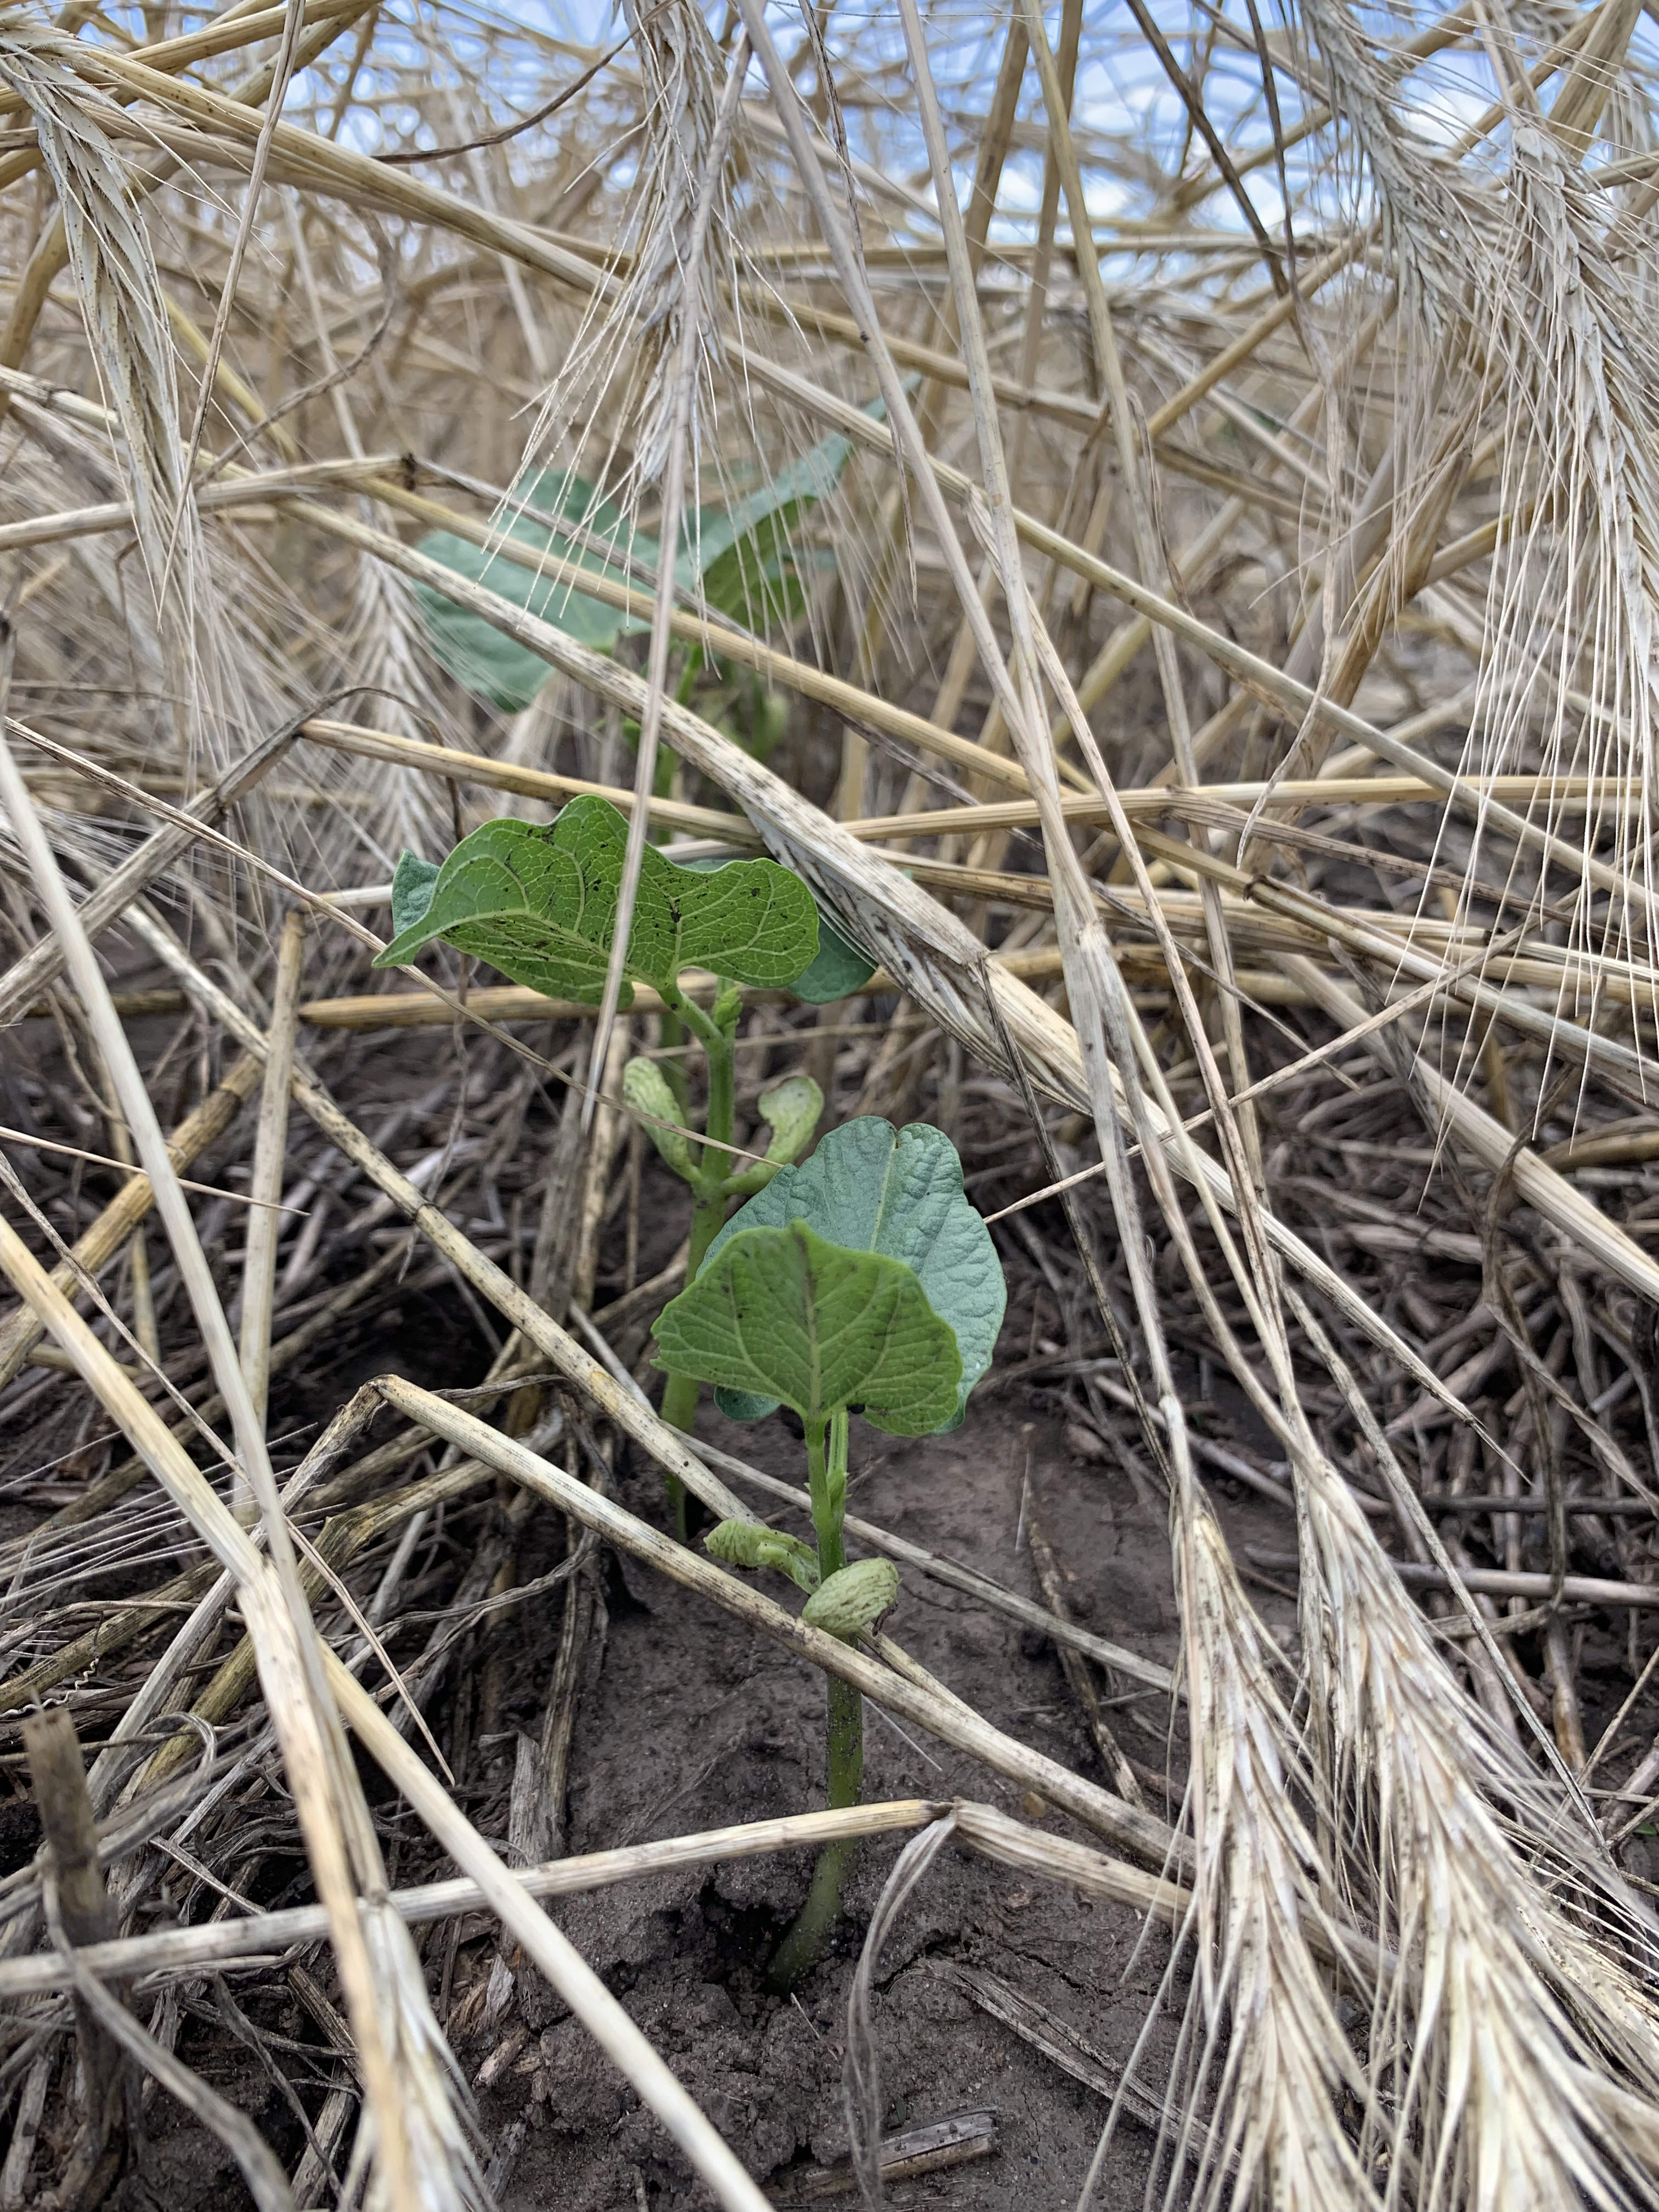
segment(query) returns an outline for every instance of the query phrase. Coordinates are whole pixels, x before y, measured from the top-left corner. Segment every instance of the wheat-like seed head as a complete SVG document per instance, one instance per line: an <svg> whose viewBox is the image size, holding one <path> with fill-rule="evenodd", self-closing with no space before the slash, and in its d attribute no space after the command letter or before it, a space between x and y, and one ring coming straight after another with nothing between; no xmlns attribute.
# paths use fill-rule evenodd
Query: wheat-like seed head
<svg viewBox="0 0 1659 2212"><path fill-rule="evenodd" d="M153 249L128 193L126 165L112 142L119 112L77 71L75 44L21 8L0 12L0 79L20 98L31 118L55 189L94 360L122 432L121 465L133 504L138 544L156 599L166 596L172 522L181 486L177 380Z"/></svg>
<svg viewBox="0 0 1659 2212"><path fill-rule="evenodd" d="M1659 390L1646 349L1630 343L1653 258L1638 234L1610 252L1605 205L1579 166L1596 118L1631 121L1622 51L1598 57L1559 93L1560 113L1540 114L1537 97L1517 86L1523 63L1511 28L1497 35L1506 70L1507 166L1477 168L1432 149L1401 101L1404 63L1380 54L1343 0L1309 0L1302 13L1334 86L1346 126L1376 184L1398 265L1403 352L1395 506L1407 517L1426 498L1438 447L1449 434L1454 459L1486 428L1496 439L1502 512L1516 519L1495 551L1485 607L1485 641L1467 763L1477 773L1500 773L1536 752L1547 773L1612 775L1641 799L1639 813L1608 815L1614 851L1650 890L1652 850L1629 824L1645 817L1654 788L1655 618L1659 604ZM1604 947L1648 957L1648 933L1627 905L1609 916ZM1588 916L1575 920L1578 942L1594 942Z"/></svg>

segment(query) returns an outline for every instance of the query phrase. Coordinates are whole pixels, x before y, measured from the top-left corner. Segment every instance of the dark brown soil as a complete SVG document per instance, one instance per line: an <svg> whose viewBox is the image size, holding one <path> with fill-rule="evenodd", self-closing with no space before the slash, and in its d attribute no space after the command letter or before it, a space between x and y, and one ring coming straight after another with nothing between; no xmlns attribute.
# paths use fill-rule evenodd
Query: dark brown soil
<svg viewBox="0 0 1659 2212"><path fill-rule="evenodd" d="M905 1910L882 1958L876 2011L887 2130L896 2132L970 2107L994 2107L1000 2126L997 2156L895 2188L895 2200L1003 2208L1018 2190L1043 2205L1074 2204L1106 2112L1104 2102L929 1972L933 1958L980 1966L1053 2012L1110 2060L1127 2057L1168 1962L1169 1938L1133 1914L1018 1877L963 1849L947 1846ZM556 1914L755 2173L775 2185L846 2152L840 2070L852 1963L902 1838L864 1847L836 1951L786 2000L765 1993L761 1975L772 1946L804 1898L811 1859L787 1854L665 1876L562 1903ZM818 1677L704 1603L668 1590L631 1565L612 1571L605 1633L591 1655L572 1777L570 1849L599 1849L806 1809L823 1801L823 1687ZM853 1510L1036 1595L1029 1554L1017 1546L1023 1484L1036 1490L1079 1619L1152 1657L1174 1658L1176 1622L1162 1511L1139 1502L1127 1478L1081 1462L1067 1450L1058 1418L993 1399L955 1436L902 1443L855 1425ZM523 2131L503 2205L554 2212L608 2212L641 2201L659 2208L702 2201L662 2134L544 1986L520 1972L515 2008L464 2053L474 2069L494 2045L531 2031L483 2103L486 2138L498 2144ZM1051 1646L936 1583L909 1573L890 1629L921 1662L995 1723L1086 1773L1099 1771ZM910 1740L873 1712L867 1721L866 1796L980 1798L1055 1833L1087 1834L946 1746ZM1168 1704L1154 1694L1114 1706L1110 1717L1130 1754L1154 1772L1185 1772L1182 1745L1167 1741ZM743 1430L706 1413L707 1433L768 1471L799 1474L799 1450L779 1419ZM1152 2153L1152 2135L1129 2122L1116 2140L1098 2199L1104 2207L1139 2203ZM663 1519L659 1478L644 1465L623 1471L623 1501L646 1517ZM457 1967L475 1991L488 1980L495 1945L483 1934ZM1168 2052L1160 2038L1144 2069L1155 2089Z"/></svg>
<svg viewBox="0 0 1659 2212"><path fill-rule="evenodd" d="M1169 1936L1131 1911L1101 1905L947 1844L902 1913L881 1958L874 2010L889 2135L975 2107L997 2115L994 2155L888 2188L893 2204L946 2203L969 2212L1075 2205L1108 2104L931 1971L934 1960L981 1967L1055 2016L1109 2062L1127 2059L1169 1966ZM554 1915L756 2175L784 2203L800 2199L803 2177L845 2156L842 2065L851 1970L902 1837L863 1847L833 1953L785 1999L763 1989L763 1967L805 1893L811 1856L790 1853L687 1870L556 1903ZM572 1770L568 1849L594 1850L812 1808L822 1802L823 1691L819 1676L709 1606L612 1559L585 1677ZM853 1510L1038 1596L1029 1551L1017 1544L1023 1486L1036 1494L1079 1621L1150 1657L1176 1657L1176 1621L1163 1513L1122 1475L1074 1456L1058 1414L1016 1385L953 1436L902 1443L854 1424ZM709 2203L661 2130L536 1973L500 1950L495 1924L480 1914L463 1923L449 1971L450 2039L477 2094L483 2151L504 2212L665 2212ZM1100 1772L1051 1645L939 1584L907 1571L890 1632L994 1723L1086 1774ZM537 1731L556 1635L557 1606L531 1603L494 1642L476 1646L460 1701L473 1707L492 1668L493 1727L476 1738L461 1797L483 1832L503 1843L517 1733ZM1055 1835L1088 1832L947 1746L905 1736L873 1711L867 1718L866 1796L980 1799ZM228 2212L246 2202L228 2156L158 2097L143 2168L111 2200L125 2212ZM304 2146L290 2106L219 2021L210 1989L188 2004L180 2052L254 2119L290 2166ZM1185 1776L1185 1746L1164 1698L1115 1680L1109 1717L1162 1812L1154 1775ZM1096 2201L1104 2212L1140 2204L1155 2149L1151 2130L1126 2118L1112 2146ZM744 1429L704 1413L710 1437L771 1473L799 1474L799 1449L779 1419ZM418 1880L441 1869L375 1777L366 1777L390 1833L393 1880ZM239 2000L264 2032L310 2043L316 2034L297 2007L244 1989ZM617 1487L629 1510L666 1526L660 1479L649 1464L623 1464ZM1238 1541L1287 1541L1273 1509L1248 1499L1223 1507ZM1160 2032L1141 2060L1140 2087L1162 2093L1172 2038ZM422 1944L434 1993L443 1976L449 1934L439 1928ZM266 1862L258 1901L302 1870L283 1857ZM520 1550L521 1575L538 1573L538 1546L558 1535L533 1523ZM328 2069L294 2074L313 2114ZM1260 1590L1268 1616L1290 1620L1287 1601Z"/></svg>

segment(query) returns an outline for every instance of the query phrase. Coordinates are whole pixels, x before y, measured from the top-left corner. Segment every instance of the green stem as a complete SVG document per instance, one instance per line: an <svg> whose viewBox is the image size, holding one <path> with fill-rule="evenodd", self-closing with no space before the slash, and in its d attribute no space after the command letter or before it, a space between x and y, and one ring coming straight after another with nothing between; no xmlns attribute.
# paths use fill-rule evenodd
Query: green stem
<svg viewBox="0 0 1659 2212"><path fill-rule="evenodd" d="M696 1280L710 1245L724 1224L727 1200L723 1193L710 1198L695 1198L687 1259L686 1283ZM668 1377L662 1402L662 1418L666 1423L688 1434L693 1430L699 1398L699 1384L694 1377L677 1375ZM678 1486L678 1478L670 1478L671 1486Z"/></svg>
<svg viewBox="0 0 1659 2212"><path fill-rule="evenodd" d="M842 1882L855 1857L856 1840L851 1838L825 1846L818 1856L805 1903L782 1940L768 1969L767 1982L775 1990L785 1990L822 1956L839 1917ZM834 1676L828 1681L829 1802L831 1809L848 1808L859 1803L863 1764L862 1700L859 1691Z"/></svg>
<svg viewBox="0 0 1659 2212"><path fill-rule="evenodd" d="M735 1053L733 1039L717 1029L714 1039L704 1042L708 1074L708 1097L705 1127L708 1137L723 1147L732 1143L735 1115ZM735 1164L730 1152L723 1151L704 1153L703 1170L704 1177L722 1187ZM723 1205L725 1194L722 1188L720 1198Z"/></svg>
<svg viewBox="0 0 1659 2212"><path fill-rule="evenodd" d="M768 1971L768 1984L776 1990L786 1990L823 1955L839 1916L842 1885L856 1854L854 1839L827 1845L819 1854L805 1903L782 1940ZM809 1484L822 1578L839 1571L845 1563L842 1534L847 1479L848 1414L843 1407L807 1429ZM831 1809L848 1808L859 1803L863 1767L862 1698L856 1689L835 1676L828 1679L828 1802Z"/></svg>
<svg viewBox="0 0 1659 2212"><path fill-rule="evenodd" d="M842 1534L847 1480L848 1416L845 1407L836 1409L829 1418L806 1428L811 1506L817 1546L820 1580L825 1580L846 1564Z"/></svg>
<svg viewBox="0 0 1659 2212"><path fill-rule="evenodd" d="M699 1387L695 1379L681 1376L670 1376L667 1380L661 1405L661 1418L665 1423L684 1433L690 1434L693 1431L699 1399ZM671 1495L684 1489L678 1477L669 1476Z"/></svg>
<svg viewBox="0 0 1659 2212"><path fill-rule="evenodd" d="M664 983L659 988L665 1008L677 1018L685 1030L696 1036L707 1050L720 1041L721 1033L709 1013L694 1000L687 997L673 983Z"/></svg>
<svg viewBox="0 0 1659 2212"><path fill-rule="evenodd" d="M723 1192L711 1198L695 1199L688 1251L686 1283L695 1281L711 1243L724 1224L727 1200ZM695 1430L701 1388L696 1377L672 1374L667 1379L661 1404L661 1417L666 1424L689 1435ZM678 1475L666 1474L665 1486L678 1540L683 1543L689 1541L688 1500L684 1483Z"/></svg>
<svg viewBox="0 0 1659 2212"><path fill-rule="evenodd" d="M703 1042L708 1068L709 1096L705 1126L708 1136L729 1145L734 1121L734 1050L732 1038L696 1008L682 1009ZM729 1200L724 1187L728 1153L708 1152L691 1186L694 1201L686 1269L687 1285L696 1279L709 1248L724 1224ZM696 1379L684 1376L670 1376L665 1388L660 1415L665 1423L689 1435L695 1428L700 1391ZM666 1477L666 1488L679 1540L688 1539L687 1498L684 1483L677 1475Z"/></svg>

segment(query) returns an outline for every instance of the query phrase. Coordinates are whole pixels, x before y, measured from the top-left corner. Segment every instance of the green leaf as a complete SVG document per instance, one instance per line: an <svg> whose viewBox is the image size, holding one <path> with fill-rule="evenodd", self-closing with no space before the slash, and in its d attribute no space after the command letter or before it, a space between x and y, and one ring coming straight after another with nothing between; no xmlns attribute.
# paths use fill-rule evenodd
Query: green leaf
<svg viewBox="0 0 1659 2212"><path fill-rule="evenodd" d="M789 986L793 995L803 1002L817 1005L832 1003L854 994L866 984L876 971L875 963L872 963L819 909L818 952L812 962Z"/></svg>
<svg viewBox="0 0 1659 2212"><path fill-rule="evenodd" d="M721 1386L715 1393L719 1410L729 1419L742 1422L750 1422L764 1419L777 1410L779 1401L775 1397L758 1393Z"/></svg>
<svg viewBox="0 0 1659 2212"><path fill-rule="evenodd" d="M763 1228L726 1239L717 1259L710 1255L694 1282L666 1307L654 1326L661 1364L667 1371L788 1403L807 1421L819 1424L837 1408L857 1404L874 1425L899 1436L930 1433L951 1420L961 1364L951 1328L932 1310L914 1273L900 1262L875 1253L843 1250L798 1221L787 1228Z"/></svg>
<svg viewBox="0 0 1659 2212"><path fill-rule="evenodd" d="M759 632L795 620L805 605L806 591L793 536L804 515L833 489L853 449L850 440L833 433L728 510L705 507L698 514L679 568L683 581L699 584L708 605Z"/></svg>
<svg viewBox="0 0 1659 2212"><path fill-rule="evenodd" d="M560 827L584 802L578 800L550 828L505 818L485 824L456 846L434 877L425 906L376 959L376 966L404 965L430 942L440 938L550 996L587 999L602 988L618 873L596 863L578 822L561 837Z"/></svg>
<svg viewBox="0 0 1659 2212"><path fill-rule="evenodd" d="M805 607L809 565L796 550L794 537L803 516L834 488L852 450L851 441L834 433L728 509L712 506L686 518L674 571L678 583L701 590L709 606L759 632L794 621ZM516 513L501 536L533 552L538 561L567 562L649 592L661 549L586 478L570 471L526 471L513 485L509 499L534 513ZM509 556L499 544L486 550L453 532L436 532L421 541L417 550L466 580L479 584L595 650L609 653L620 638L648 627L643 622ZM468 690L507 714L529 705L549 671L540 657L428 585L417 584L415 595L429 642L439 660Z"/></svg>
<svg viewBox="0 0 1659 2212"><path fill-rule="evenodd" d="M896 1567L886 1558L872 1558L847 1565L830 1576L809 1595L801 1618L814 1626L847 1640L873 1627L892 1607L898 1594L899 1578Z"/></svg>
<svg viewBox="0 0 1659 2212"><path fill-rule="evenodd" d="M799 1539L748 1520L729 1519L720 1522L703 1537L704 1547L713 1556L727 1564L750 1570L767 1568L785 1573L809 1595L819 1588L820 1572L816 1551Z"/></svg>
<svg viewBox="0 0 1659 2212"><path fill-rule="evenodd" d="M655 539L635 532L627 517L611 502L599 499L593 483L572 471L530 472L515 481L509 497L546 519L517 513L501 534L544 560L572 561L596 574L649 589L638 572L628 574L629 556L647 570L654 570L659 550ZM508 556L499 545L487 550L453 533L439 532L421 541L417 549L467 581L477 583L593 649L609 653L619 637L647 627L642 622ZM431 645L439 659L465 687L507 714L526 707L548 674L548 665L536 654L425 584L416 585L416 599ZM591 549L593 543L611 550L610 559ZM576 530L592 543L577 543Z"/></svg>
<svg viewBox="0 0 1659 2212"><path fill-rule="evenodd" d="M818 908L818 951L812 960L788 987L794 996L808 1004L834 1003L861 989L877 969L844 936L820 904ZM697 872L710 872L725 864L714 857L696 858L684 865Z"/></svg>
<svg viewBox="0 0 1659 2212"><path fill-rule="evenodd" d="M728 1193L744 1197L762 1188L782 1166L793 1162L810 1144L823 1111L823 1097L814 1079L802 1073L787 1078L761 1095L758 1103L761 1114L773 1133L763 1161L728 1176L724 1185Z"/></svg>
<svg viewBox="0 0 1659 2212"><path fill-rule="evenodd" d="M961 1361L958 1401L939 1427L957 1426L969 1393L990 1364L1006 1307L1006 1285L990 1232L963 1193L960 1160L948 1138L927 1124L914 1124L897 1133L885 1120L864 1116L827 1133L808 1162L783 1169L735 1214L710 1246L704 1269L714 1264L727 1242L748 1231L800 1221L836 1245L885 1255L913 1268L931 1307L953 1330ZM718 1402L732 1419L759 1419L771 1406L739 1412L721 1392Z"/></svg>
<svg viewBox="0 0 1659 2212"><path fill-rule="evenodd" d="M404 964L435 938L447 941L546 995L594 1004L601 998L628 833L622 813L603 799L586 795L570 801L550 827L505 819L485 824L457 846L435 875L425 908L376 960L379 967ZM670 989L685 966L705 966L733 981L769 988L787 984L809 963L817 944L817 914L810 891L799 879L767 859L733 862L707 874L678 867L647 845L625 966L629 975Z"/></svg>
<svg viewBox="0 0 1659 2212"><path fill-rule="evenodd" d="M407 849L401 854L393 877L392 908L394 938L416 927L429 907L441 864L423 860Z"/></svg>

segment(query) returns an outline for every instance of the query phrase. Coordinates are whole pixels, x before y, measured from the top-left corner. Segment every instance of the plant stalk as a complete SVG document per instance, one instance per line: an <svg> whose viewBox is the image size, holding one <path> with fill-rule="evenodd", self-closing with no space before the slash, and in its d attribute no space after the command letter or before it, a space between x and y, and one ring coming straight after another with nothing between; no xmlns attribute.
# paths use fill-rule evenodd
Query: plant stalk
<svg viewBox="0 0 1659 2212"><path fill-rule="evenodd" d="M735 1054L733 1041L722 1021L708 1016L689 1001L662 1017L693 1031L702 1043L708 1072L708 1097L704 1133L718 1146L731 1145L735 1117ZM694 1202L685 1278L688 1285L696 1279L710 1246L724 1224L729 1200L727 1183L731 1155L706 1147L691 1187ZM672 1375L666 1380L660 1416L669 1425L688 1434L694 1430L701 1389L696 1378ZM665 1479L678 1538L689 1540L687 1492L679 1477L670 1474Z"/></svg>
<svg viewBox="0 0 1659 2212"><path fill-rule="evenodd" d="M723 1023L718 1020L710 1024L715 1034L705 1042L708 1089L705 1133L714 1146L731 1146L735 1124L735 1042ZM699 1199L719 1193L719 1202L725 1202L725 1183L735 1164L730 1151L705 1148L698 1188Z"/></svg>
<svg viewBox="0 0 1659 2212"><path fill-rule="evenodd" d="M786 1990L823 1955L839 1916L842 1882L854 1859L856 1839L848 1839L825 1846L818 1854L806 1900L782 1940L767 1972L768 1984L775 1990ZM829 1805L832 1810L851 1808L859 1802L863 1765L862 1698L857 1690L837 1678L828 1682Z"/></svg>
<svg viewBox="0 0 1659 2212"><path fill-rule="evenodd" d="M811 1508L817 1545L820 1580L825 1580L846 1565L843 1538L846 1489L848 1415L843 1407L806 1430Z"/></svg>
<svg viewBox="0 0 1659 2212"><path fill-rule="evenodd" d="M686 1267L686 1284L695 1281L710 1245L724 1224L727 1200L723 1191L711 1197L695 1197ZM701 1387L694 1377L671 1375L667 1381L662 1401L662 1418L665 1422L688 1434L694 1427ZM671 1497L678 1492L683 1505L684 1487L676 1477L668 1477Z"/></svg>
<svg viewBox="0 0 1659 2212"><path fill-rule="evenodd" d="M823 1955L839 1916L842 1882L854 1861L857 1842L850 1839L824 1846L817 1861L806 1901L783 1938L767 1972L769 1987L786 1990ZM822 1579L845 1565L842 1528L847 1481L848 1414L844 1407L807 1429L809 1485ZM853 1686L832 1677L827 1683L828 1804L831 1809L847 1809L859 1803L863 1765L862 1696Z"/></svg>

